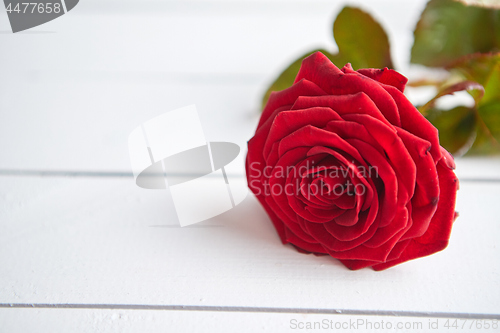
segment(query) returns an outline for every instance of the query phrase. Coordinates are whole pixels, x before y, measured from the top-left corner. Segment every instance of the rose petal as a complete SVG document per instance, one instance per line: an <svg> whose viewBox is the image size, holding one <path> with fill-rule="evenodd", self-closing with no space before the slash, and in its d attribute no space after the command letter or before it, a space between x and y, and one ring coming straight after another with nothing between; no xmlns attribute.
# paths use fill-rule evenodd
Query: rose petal
<svg viewBox="0 0 500 333"><path fill-rule="evenodd" d="M455 213L455 204L457 187L458 181L455 174L443 162L437 164L437 170L439 178L441 192L438 207L425 234L420 237L410 240L410 242L399 258L391 261L373 266L374 269L378 271L389 268L403 262L432 254L442 250L447 247Z"/></svg>
<svg viewBox="0 0 500 333"><path fill-rule="evenodd" d="M407 78L396 71L387 68L381 69L360 69L356 72L369 77L372 79L384 84L390 85L398 89L399 91L404 92L405 86L408 80Z"/></svg>
<svg viewBox="0 0 500 333"><path fill-rule="evenodd" d="M342 95L310 96L299 96L296 100L290 110L296 110L314 107L329 107L342 117L343 115L352 114L365 114L374 117L389 126L391 125L368 95L363 92L358 92L354 94Z"/></svg>
<svg viewBox="0 0 500 333"><path fill-rule="evenodd" d="M358 237L351 240L340 240L333 236L330 227L340 227L334 222L322 224L303 222L304 227L308 230L310 235L318 242L331 254L338 251L339 253L348 251L360 245L368 239L372 237L378 227L378 222L376 218L372 223L369 224L369 228L363 232ZM352 227L342 227L345 229L360 229L365 227L369 223L359 223ZM362 213L359 220L363 220L362 222L368 221L371 217Z"/></svg>
<svg viewBox="0 0 500 333"><path fill-rule="evenodd" d="M309 252L322 253L326 253L326 252L322 245L318 243L314 242L308 242L303 239L303 238L296 236L291 229L285 227L286 241L291 243L296 246L298 246L302 249Z"/></svg>
<svg viewBox="0 0 500 333"><path fill-rule="evenodd" d="M354 159L359 161L363 160L358 151L336 134L311 126L305 126L289 135L281 140L279 148L279 154L282 155L287 151L294 148L307 146L310 147L320 146L332 148L337 148L353 157Z"/></svg>
<svg viewBox="0 0 500 333"><path fill-rule="evenodd" d="M412 213L413 225L411 229L404 235L402 239L407 239L421 236L426 230L436 210L439 196L439 182L435 163L429 151L430 143L402 129L398 129L398 133L416 164L417 168L415 192L411 200L413 212Z"/></svg>
<svg viewBox="0 0 500 333"><path fill-rule="evenodd" d="M430 142L431 146L430 152L435 161L439 161L442 155L441 154L438 135L438 130L416 109L400 91L393 87L388 85L384 85L384 89L391 95L400 111L401 123L400 127L413 134Z"/></svg>
<svg viewBox="0 0 500 333"><path fill-rule="evenodd" d="M327 93L333 95L343 95L354 94L360 92L367 94L385 116L389 122L397 126L400 125L399 113L396 105L391 97L380 84L374 84L375 81L357 72L345 74L340 70L325 56L321 52L316 52L303 60L301 67L294 82L306 79L315 83Z"/></svg>
<svg viewBox="0 0 500 333"><path fill-rule="evenodd" d="M443 147L441 145L440 149L443 159L443 161L448 168L452 169L452 170L456 168L456 167L453 156Z"/></svg>
<svg viewBox="0 0 500 333"><path fill-rule="evenodd" d="M381 179L383 183L383 187L378 194L380 203L380 208L379 212L381 220L381 226L387 226L393 220L397 210L398 200L403 205L405 204L398 199L399 190L398 181L395 171L384 156L383 156L374 148L362 141L355 139L348 139L348 142L355 147L362 154L369 165L376 167L376 177Z"/></svg>
<svg viewBox="0 0 500 333"><path fill-rule="evenodd" d="M270 96L263 111L257 128L263 125L274 112L277 108L285 106L294 103L296 99L300 96L315 96L326 95L325 91L324 91L317 85L313 82L306 79L297 81L290 87L281 91L273 91Z"/></svg>
<svg viewBox="0 0 500 333"><path fill-rule="evenodd" d="M329 222L324 224L325 227L329 234L336 239L343 242L351 242L355 240L357 241L354 243L356 247L363 242L358 241L361 239L365 242L372 237L376 230L371 230L371 234L370 237L366 237L365 233L368 233L374 223L377 221L377 226L380 227L380 219L377 215L378 209L378 205L372 205L369 210L362 212L358 214L358 222L352 226L345 226L341 225L336 222ZM306 229L308 229L310 234L317 239L317 238L306 225ZM331 248L338 251L343 251L343 249L337 248ZM331 244L323 244L327 246Z"/></svg>
<svg viewBox="0 0 500 333"><path fill-rule="evenodd" d="M368 240L363 245L368 248L376 248L381 246L387 242L391 239L397 234L401 231L407 228L409 221L409 216L408 211L406 207L399 207L395 217L391 223L384 227L379 227L375 233L373 237ZM395 241L396 243L402 235Z"/></svg>
<svg viewBox="0 0 500 333"><path fill-rule="evenodd" d="M384 150L393 168L397 175L398 182L404 186L406 197L401 197L398 199L404 201L413 195L416 175L416 167L410 155L406 149L402 141L398 136L396 132L391 129L378 120L366 115L356 115L352 114L344 116L346 120L354 121L363 125L366 129L379 143ZM400 187L399 192L402 192Z"/></svg>
<svg viewBox="0 0 500 333"><path fill-rule="evenodd" d="M326 107L313 107L308 109L284 111L277 114L270 129L268 136L263 149L264 156L268 155L271 145L299 129L305 126L314 126L320 128L324 127L330 120L341 120L342 118L335 112L331 109Z"/></svg>
<svg viewBox="0 0 500 333"><path fill-rule="evenodd" d="M341 259L340 261L348 268L352 270L358 270L363 268L372 266L380 263L376 261L360 260L349 260ZM391 251L388 256L386 260L392 260L397 259L409 244L409 240L401 241L396 244Z"/></svg>
<svg viewBox="0 0 500 333"><path fill-rule="evenodd" d="M327 57L320 52L316 52L305 58L302 62L301 66L297 75L295 79L294 84L298 82L303 79L305 79L315 83L325 92L329 93L330 81L338 76L343 74Z"/></svg>

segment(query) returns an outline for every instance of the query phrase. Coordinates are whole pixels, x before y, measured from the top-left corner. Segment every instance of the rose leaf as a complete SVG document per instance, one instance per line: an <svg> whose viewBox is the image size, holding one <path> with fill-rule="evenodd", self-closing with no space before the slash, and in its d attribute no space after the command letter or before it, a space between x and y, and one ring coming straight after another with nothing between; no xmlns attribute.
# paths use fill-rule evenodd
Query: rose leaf
<svg viewBox="0 0 500 333"><path fill-rule="evenodd" d="M491 53L487 54L473 54L462 58L452 64L449 69L460 73L464 78L478 82L483 85L485 90L483 98L476 101L477 137L468 154L485 154L500 153L500 57L499 53Z"/></svg>
<svg viewBox="0 0 500 333"><path fill-rule="evenodd" d="M393 68L390 52L390 47L388 38L382 26L367 13L357 8L346 6L338 15L334 23L333 28L334 38L339 49L339 58L346 59L350 62L354 69L365 68L382 68L386 67ZM338 64L332 59L334 63Z"/></svg>
<svg viewBox="0 0 500 333"><path fill-rule="evenodd" d="M446 87L439 91L437 95L424 105L418 108L419 110L424 116L427 115L428 110L433 107L437 99L441 97L446 95L450 95L456 92L465 90L469 92L474 98L476 105L480 102L483 97L485 89L479 83L472 81L462 81L457 83L450 86Z"/></svg>
<svg viewBox="0 0 500 333"><path fill-rule="evenodd" d="M451 153L455 156L463 155L470 147L474 141L476 134L476 116L474 110L470 108L461 106L448 110L430 109L427 118L438 130L439 134L440 144Z"/></svg>
<svg viewBox="0 0 500 333"><path fill-rule="evenodd" d="M440 141L443 147L456 156L464 155L464 153L473 154L489 154L500 153L500 98L499 94L500 82L500 66L497 73L496 67L487 78L486 86L489 91L493 91L487 101L483 95L486 96L484 87L477 82L469 81L463 81L444 88L432 99L419 109L426 117L439 131ZM457 107L448 111L436 109L434 106L436 100L443 96L459 91L467 90L475 99L475 104L473 108L463 107Z"/></svg>
<svg viewBox="0 0 500 333"><path fill-rule="evenodd" d="M484 154L500 154L500 100L496 100L482 105L478 108L477 115L477 137L467 154L473 155Z"/></svg>
<svg viewBox="0 0 500 333"><path fill-rule="evenodd" d="M433 67L442 67L462 56L478 52L483 53L500 50L500 10L492 8L474 6L470 0L469 5L453 0L430 0L422 14L414 32L414 42L411 53L411 62Z"/></svg>
<svg viewBox="0 0 500 333"><path fill-rule="evenodd" d="M489 76L487 82L484 83L485 90L485 94L481 104L488 104L496 100L500 100L500 58L492 69Z"/></svg>
<svg viewBox="0 0 500 333"><path fill-rule="evenodd" d="M500 53L475 53L460 58L447 66L447 70L455 71L467 80L474 81L484 86L485 86L489 80L496 65L500 63Z"/></svg>

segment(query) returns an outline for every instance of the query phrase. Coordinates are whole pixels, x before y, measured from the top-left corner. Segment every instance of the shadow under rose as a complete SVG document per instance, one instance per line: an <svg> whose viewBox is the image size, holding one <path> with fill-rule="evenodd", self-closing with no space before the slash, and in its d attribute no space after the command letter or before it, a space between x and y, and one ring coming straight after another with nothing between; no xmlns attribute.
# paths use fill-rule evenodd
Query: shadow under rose
<svg viewBox="0 0 500 333"><path fill-rule="evenodd" d="M259 252L255 254L261 255L263 250L266 251L266 259L268 260L274 257L277 263L286 259L286 261L293 260L297 263L304 259L309 264L313 263L323 265L336 266L343 271L347 269L337 260L328 256L318 256L311 254L300 253L290 244L283 245L270 219L263 208L250 192L245 200L235 208L216 217L210 220L212 223L223 226L226 232L230 233L232 238L236 241L241 238L242 247L250 244Z"/></svg>

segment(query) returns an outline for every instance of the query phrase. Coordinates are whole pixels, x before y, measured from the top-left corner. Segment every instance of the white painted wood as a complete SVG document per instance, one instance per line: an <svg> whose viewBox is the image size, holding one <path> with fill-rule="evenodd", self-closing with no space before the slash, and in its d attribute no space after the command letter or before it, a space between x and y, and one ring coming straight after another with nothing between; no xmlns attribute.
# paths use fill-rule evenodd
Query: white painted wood
<svg viewBox="0 0 500 333"><path fill-rule="evenodd" d="M448 332L456 328L446 328L445 325L453 325L456 319L440 318L406 317L365 316L302 314L270 313L243 313L183 311L127 310L61 309L0 309L0 320L5 331L12 332L91 332L118 332L122 333L133 332L216 332L220 333L247 332L270 332L274 333L287 332L313 332L317 331L331 332L335 331L350 332L383 331L408 332ZM457 319L457 323L460 332L499 332L491 328L495 321L491 320L474 321L470 319ZM477 330L476 325L483 327L489 323L489 329ZM307 330L308 325L313 328Z"/></svg>
<svg viewBox="0 0 500 333"><path fill-rule="evenodd" d="M318 47L335 48L331 33L331 22L344 3L325 1L300 1L292 3L255 1L221 2L216 1L192 2L121 2L88 0L80 3L66 16L21 34L9 34L7 17L0 21L0 40L5 51L0 53L0 163L0 169L112 171L126 172L130 170L126 138L132 129L150 118L182 106L196 104L209 140L233 141L244 148L248 139L252 136L259 113L260 99L268 84L286 64L307 50ZM393 43L396 62L404 69L408 61L413 27L426 1L415 0L403 3L392 1L349 1L344 4L357 4L377 17L387 29Z"/></svg>
<svg viewBox="0 0 500 333"><path fill-rule="evenodd" d="M43 80L38 83L28 83L16 80L0 87L0 100L3 120L0 124L0 149L3 153L0 159L0 168L4 169L104 171L131 172L128 145L128 136L137 126L154 117L183 106L196 104L207 140L236 142L244 150L247 140L253 135L260 112L254 107L257 103L258 89L256 85L194 85L157 82L138 85L131 81L122 82L118 79L102 78L86 82L75 76L77 83L70 85L64 80ZM31 98L24 98L27 93Z"/></svg>
<svg viewBox="0 0 500 333"><path fill-rule="evenodd" d="M262 91L259 83L223 84L190 84L184 80L179 83L153 75L150 80L139 84L134 79L103 74L88 75L82 72L76 72L69 86L65 75L57 72L51 77L46 76L38 81L30 81L25 73L7 82L0 77L0 113L2 120L0 124L0 169L131 172L128 148L128 137L132 130L149 119L180 107L196 103L207 141L227 141L237 143L245 152L247 140L253 136L259 116L259 98ZM500 158L462 158L457 160L457 174L466 178L500 179ZM243 173L243 167L232 171Z"/></svg>
<svg viewBox="0 0 500 333"><path fill-rule="evenodd" d="M3 68L15 70L38 70L47 69L123 71L166 71L194 73L260 73L269 78L287 63L312 47L335 48L332 36L332 20L345 4L357 5L374 15L388 31L399 66L405 66L413 38L412 31L426 0L396 1L379 0L345 1L223 1L111 1L88 0L82 2L65 16L29 31L54 32L43 34L1 35L3 48L10 51L1 53L0 60ZM9 31L9 26L6 18L0 21L0 30Z"/></svg>
<svg viewBox="0 0 500 333"><path fill-rule="evenodd" d="M457 158L455 161L457 166L455 170L460 179L466 179L493 180L500 180L500 157L479 156L481 157L471 157Z"/></svg>
<svg viewBox="0 0 500 333"><path fill-rule="evenodd" d="M137 189L131 179L1 177L0 245L0 303L50 303L124 304L268 307L475 313L498 314L500 310L500 277L498 239L500 235L500 220L493 210L500 195L500 184L462 182L457 206L460 216L455 225L448 249L431 257L410 262L382 272L375 272L369 269L352 272L331 258L300 254L288 246L281 245L267 216L253 197L249 197L237 208L204 223L217 226L207 227L202 224L192 228L166 227L177 219L166 192Z"/></svg>
<svg viewBox="0 0 500 333"><path fill-rule="evenodd" d="M180 229L169 192L139 189L125 174L130 171L127 143L128 133L143 122L172 109L196 103L208 141L233 141L243 148L255 129L261 96L267 85L286 64L305 51L317 47L336 49L331 37L331 21L344 4L358 4L376 17L389 33L396 65L405 75L423 73L407 67L413 27L426 0L398 1L383 0L345 1L167 1L110 1L84 0L66 16L26 32L12 35L3 7L0 11L0 201L0 304L85 304L180 305L205 307L204 311L92 309L62 309L0 308L0 331L15 332L121 331L290 332L290 320L317 321L328 317L340 322L356 319L410 322L421 321L428 324L429 318L270 313L212 312L211 306L268 308L333 309L364 311L399 311L459 314L500 314L500 277L499 258L500 219L495 210L500 192L500 158L457 158L457 174L462 181L457 206L460 216L455 225L449 247L444 252L378 273L368 269L352 272L333 259L299 254L289 246L282 246L266 214L251 195L235 209L201 224ZM12 176L11 170L60 171L79 172L80 177ZM415 90L409 94L416 103L423 95ZM230 171L243 179L242 166ZM445 331L443 318L437 331Z"/></svg>

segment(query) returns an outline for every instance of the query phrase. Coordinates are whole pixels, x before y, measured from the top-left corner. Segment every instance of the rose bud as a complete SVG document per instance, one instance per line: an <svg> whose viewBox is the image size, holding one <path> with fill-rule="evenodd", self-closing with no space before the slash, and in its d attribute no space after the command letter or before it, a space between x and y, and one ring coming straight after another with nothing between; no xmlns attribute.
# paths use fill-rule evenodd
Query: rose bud
<svg viewBox="0 0 500 333"><path fill-rule="evenodd" d="M455 201L458 184L452 156L439 144L437 129L419 113L403 94L407 79L396 71L388 69L361 69L355 72L349 63L340 70L322 53L318 52L304 59L293 85L285 90L272 93L264 109L254 136L248 143L246 167L248 185L268 214L282 242L292 244L299 252L328 255L339 260L351 270L370 267L376 270L382 270L406 261L429 255L442 250L447 246L455 214Z"/></svg>

